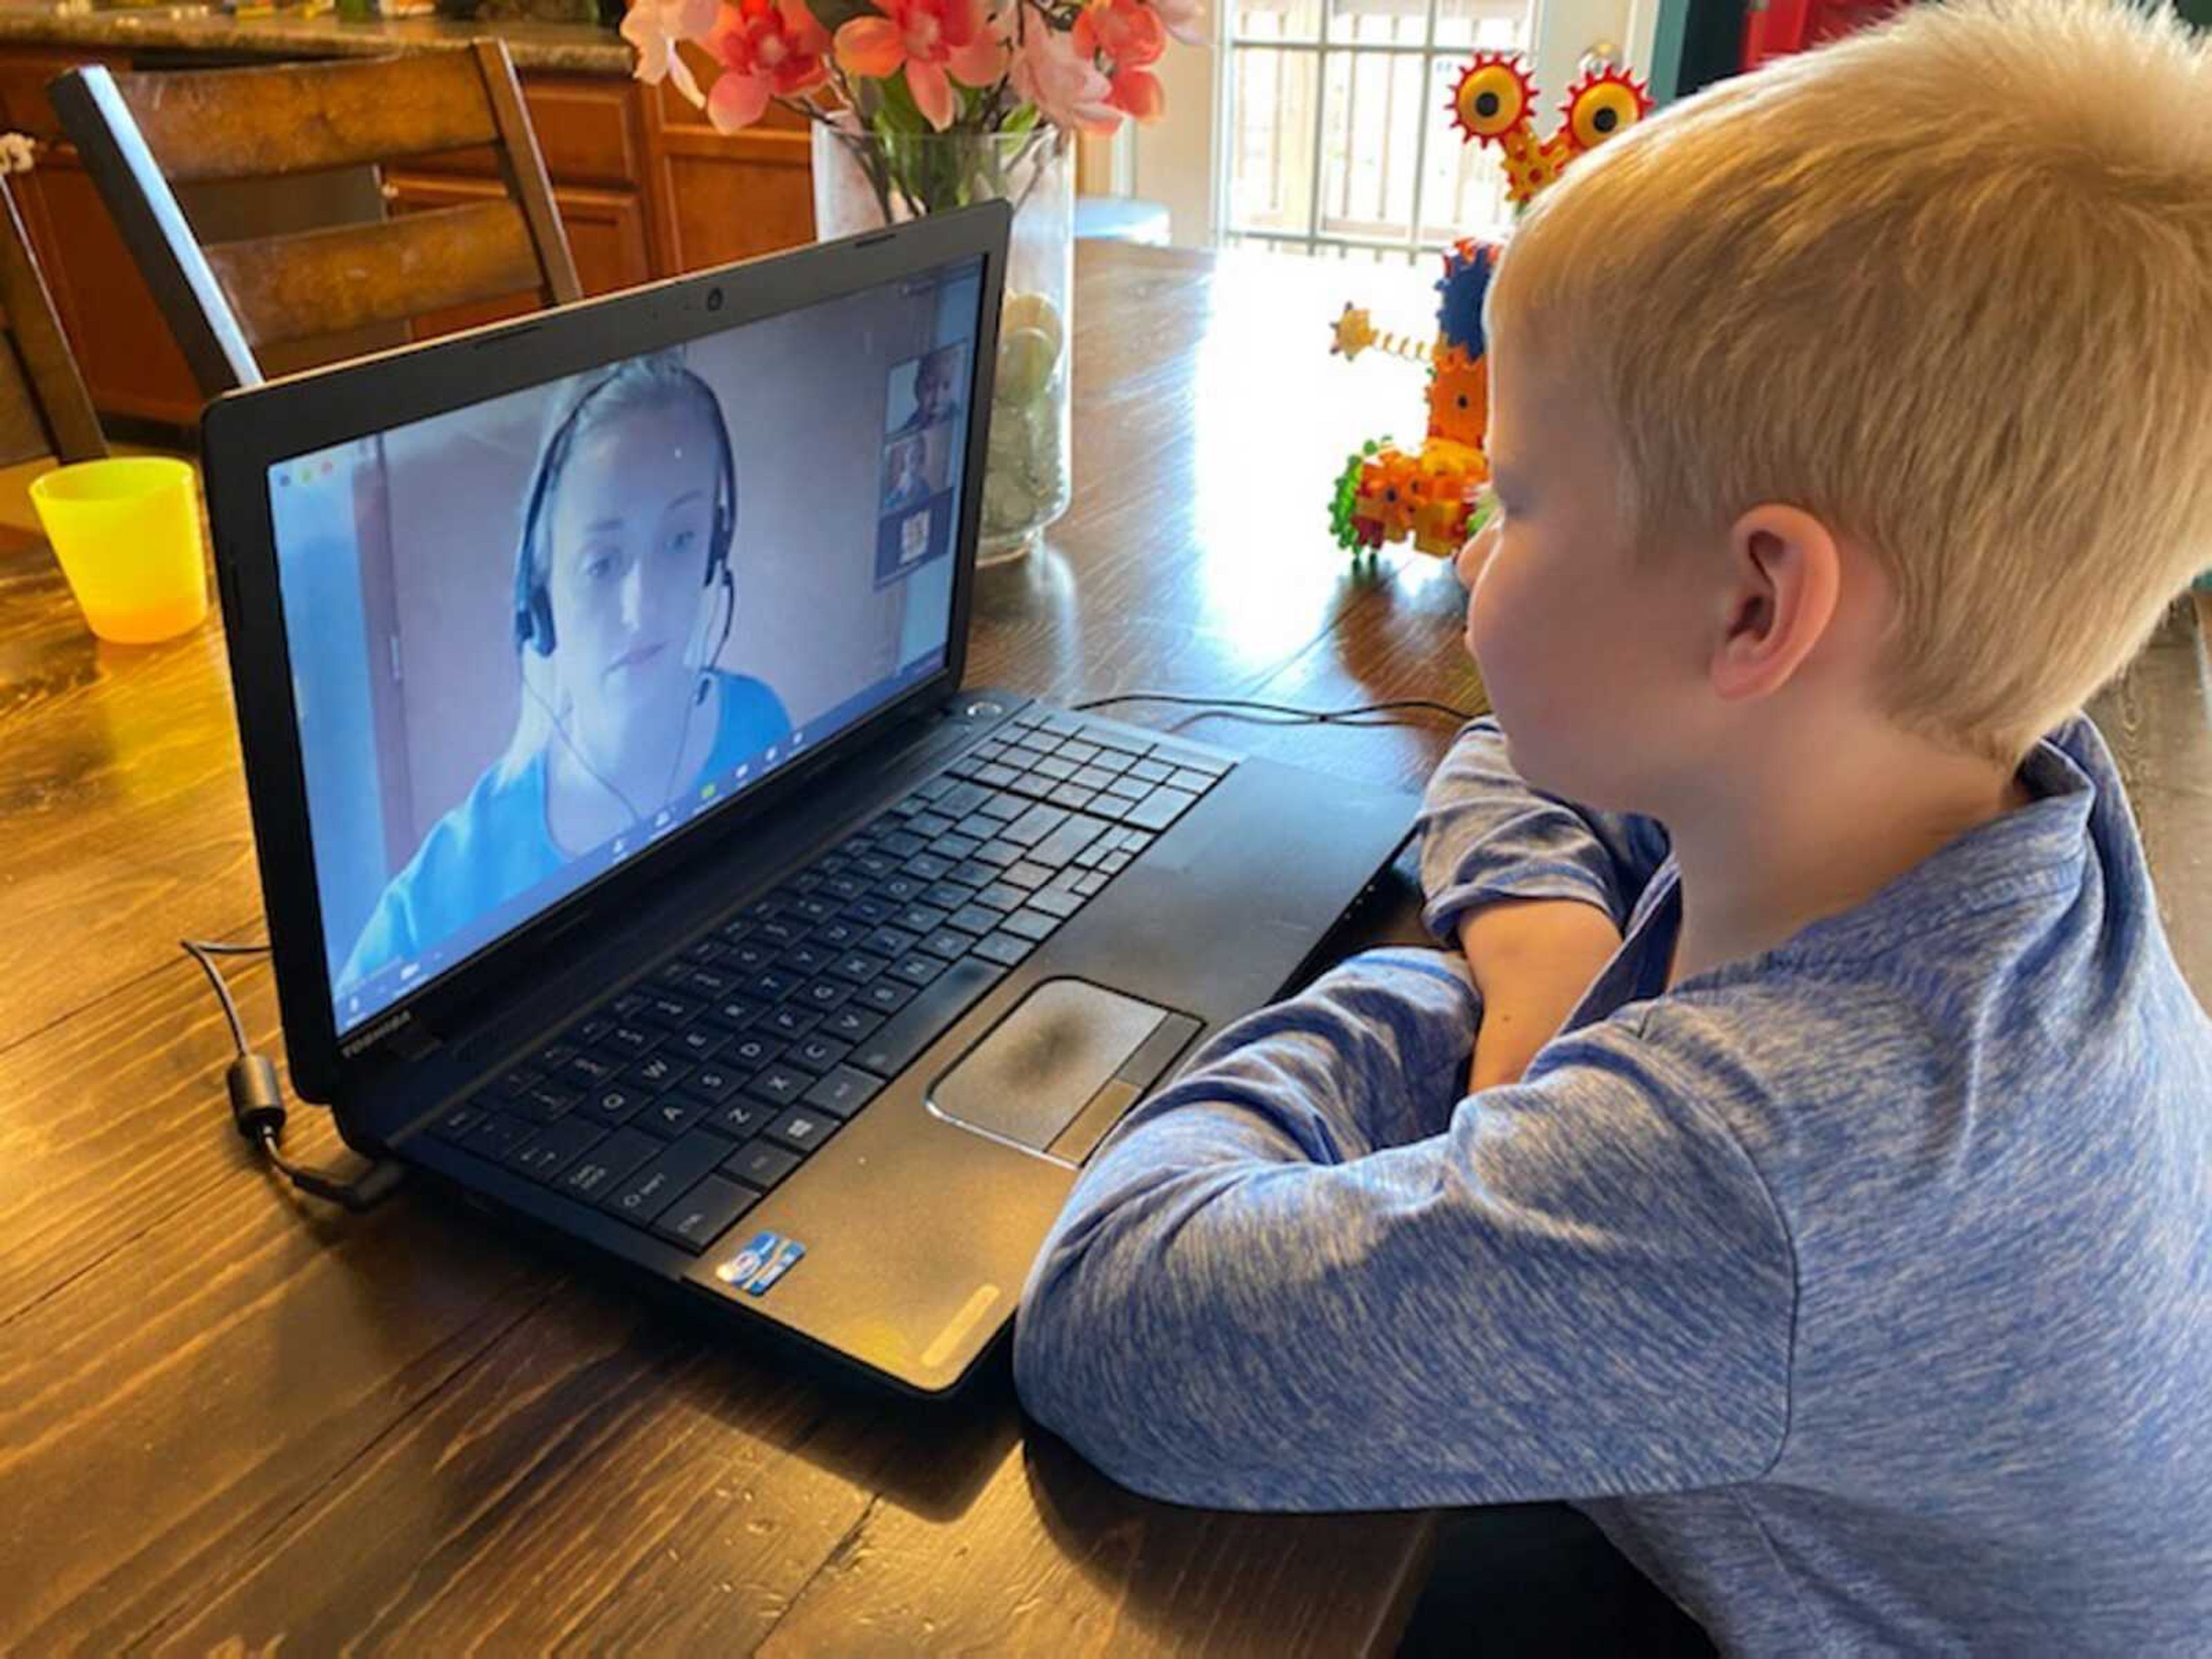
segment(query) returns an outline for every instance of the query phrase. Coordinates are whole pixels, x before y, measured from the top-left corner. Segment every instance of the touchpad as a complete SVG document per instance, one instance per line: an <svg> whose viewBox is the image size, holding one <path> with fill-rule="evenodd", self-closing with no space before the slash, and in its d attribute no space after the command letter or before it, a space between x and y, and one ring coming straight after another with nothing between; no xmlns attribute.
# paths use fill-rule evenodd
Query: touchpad
<svg viewBox="0 0 2212 1659"><path fill-rule="evenodd" d="M1198 1031L1200 1021L1081 981L1061 979L1043 982L931 1086L927 1098L932 1109L950 1121L1071 1163L1079 1163Z"/></svg>

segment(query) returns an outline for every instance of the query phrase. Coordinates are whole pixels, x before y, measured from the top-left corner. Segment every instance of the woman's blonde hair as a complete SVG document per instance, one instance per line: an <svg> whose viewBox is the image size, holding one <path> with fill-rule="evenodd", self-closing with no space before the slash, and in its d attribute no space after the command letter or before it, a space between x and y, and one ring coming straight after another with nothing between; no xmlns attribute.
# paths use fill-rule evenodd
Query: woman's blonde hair
<svg viewBox="0 0 2212 1659"><path fill-rule="evenodd" d="M2010 763L2136 653L2171 598L2212 560L2212 52L2172 15L2095 0L1955 0L1915 7L1890 23L1688 99L1579 161L1516 228L1487 299L1491 319L1553 380L1575 376L1610 417L1623 459L1622 505L1642 544L1714 533L1761 501L1796 504L1872 550L1898 595L1884 674L1887 711L1910 729Z"/></svg>

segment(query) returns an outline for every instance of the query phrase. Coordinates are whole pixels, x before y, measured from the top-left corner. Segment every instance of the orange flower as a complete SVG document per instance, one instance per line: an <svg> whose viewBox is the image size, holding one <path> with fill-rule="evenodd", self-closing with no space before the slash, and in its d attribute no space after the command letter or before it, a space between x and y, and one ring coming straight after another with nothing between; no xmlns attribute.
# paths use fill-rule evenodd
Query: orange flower
<svg viewBox="0 0 2212 1659"><path fill-rule="evenodd" d="M1092 0L1076 21L1072 32L1074 44L1079 52L1104 55L1118 70L1139 70L1158 61L1164 52L1167 32L1159 14L1141 0Z"/></svg>
<svg viewBox="0 0 2212 1659"><path fill-rule="evenodd" d="M738 131L758 120L772 97L796 95L826 82L830 38L802 0L740 0L723 6L706 42L724 66L709 93L706 110L714 126L724 132Z"/></svg>
<svg viewBox="0 0 2212 1659"><path fill-rule="evenodd" d="M949 76L973 88L994 85L1006 68L1006 41L979 0L874 0L882 15L852 19L838 29L834 40L838 63L849 74L886 79L902 70L916 106L934 129L942 131L951 125L957 107Z"/></svg>

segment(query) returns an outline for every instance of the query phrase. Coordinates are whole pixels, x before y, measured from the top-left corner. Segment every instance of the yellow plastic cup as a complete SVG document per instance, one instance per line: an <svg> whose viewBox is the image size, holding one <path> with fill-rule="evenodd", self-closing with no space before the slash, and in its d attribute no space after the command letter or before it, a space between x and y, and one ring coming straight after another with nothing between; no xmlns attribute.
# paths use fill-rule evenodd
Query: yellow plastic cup
<svg viewBox="0 0 2212 1659"><path fill-rule="evenodd" d="M88 625L97 636L116 643L146 644L173 638L198 626L209 610L203 537L193 471L185 460L162 457L117 457L61 466L34 479L28 489L32 501Z"/></svg>

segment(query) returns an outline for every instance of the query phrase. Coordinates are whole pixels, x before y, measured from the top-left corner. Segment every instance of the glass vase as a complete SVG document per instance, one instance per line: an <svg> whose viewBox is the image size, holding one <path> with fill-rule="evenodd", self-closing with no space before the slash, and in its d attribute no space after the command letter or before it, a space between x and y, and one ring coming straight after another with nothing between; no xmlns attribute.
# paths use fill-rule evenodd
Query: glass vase
<svg viewBox="0 0 2212 1659"><path fill-rule="evenodd" d="M838 125L818 122L812 126L812 185L817 237L825 240L987 199L1006 198L1014 208L981 497L979 564L1019 558L1066 509L1072 495L1070 428L1073 185L1073 146L1062 131L1041 123L1026 132L881 135L857 129L848 118Z"/></svg>

